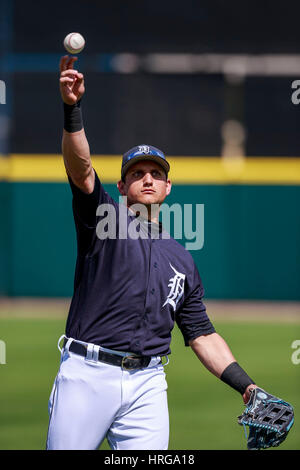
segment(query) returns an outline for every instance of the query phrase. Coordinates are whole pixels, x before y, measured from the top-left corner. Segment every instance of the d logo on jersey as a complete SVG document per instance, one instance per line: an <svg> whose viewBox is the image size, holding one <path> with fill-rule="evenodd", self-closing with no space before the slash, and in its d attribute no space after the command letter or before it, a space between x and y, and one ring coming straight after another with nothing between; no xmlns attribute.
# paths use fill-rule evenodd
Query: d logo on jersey
<svg viewBox="0 0 300 470"><path fill-rule="evenodd" d="M177 271L173 266L169 263L171 267L175 274L174 277L170 278L169 281L168 287L170 287L170 291L164 304L163 303L163 307L168 304L170 304L173 308L174 312L175 312L177 304L183 295L184 291L184 287L185 279L186 275Z"/></svg>

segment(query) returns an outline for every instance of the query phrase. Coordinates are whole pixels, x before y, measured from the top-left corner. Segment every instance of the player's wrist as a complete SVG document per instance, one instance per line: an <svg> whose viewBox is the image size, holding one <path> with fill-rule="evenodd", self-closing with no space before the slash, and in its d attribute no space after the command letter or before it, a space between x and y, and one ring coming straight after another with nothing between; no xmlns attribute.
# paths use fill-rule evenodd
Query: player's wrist
<svg viewBox="0 0 300 470"><path fill-rule="evenodd" d="M72 133L80 131L83 127L83 121L81 107L81 99L79 99L76 103L71 105L64 102L63 101L64 117L64 128L67 132Z"/></svg>
<svg viewBox="0 0 300 470"><path fill-rule="evenodd" d="M236 390L243 396L250 385L255 385L255 382L248 375L240 366L237 362L233 362L227 366L220 377L221 380Z"/></svg>

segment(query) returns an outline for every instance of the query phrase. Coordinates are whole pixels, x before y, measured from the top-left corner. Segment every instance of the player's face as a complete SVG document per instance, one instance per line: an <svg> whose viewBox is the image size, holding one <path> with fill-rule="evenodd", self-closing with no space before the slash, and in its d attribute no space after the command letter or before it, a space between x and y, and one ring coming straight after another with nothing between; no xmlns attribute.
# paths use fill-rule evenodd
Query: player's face
<svg viewBox="0 0 300 470"><path fill-rule="evenodd" d="M138 203L148 206L152 204L162 204L166 197L171 192L171 182L167 178L163 168L155 162L149 161L140 161L130 167L127 173L126 172L125 182L119 181L118 186L119 190L122 195L127 196L127 201L129 206L133 204Z"/></svg>

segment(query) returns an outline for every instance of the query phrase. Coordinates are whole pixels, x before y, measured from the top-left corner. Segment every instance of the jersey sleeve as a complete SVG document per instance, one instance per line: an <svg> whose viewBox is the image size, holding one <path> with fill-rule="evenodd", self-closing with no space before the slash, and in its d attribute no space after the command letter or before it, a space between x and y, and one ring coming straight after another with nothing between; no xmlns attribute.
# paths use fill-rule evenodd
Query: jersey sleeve
<svg viewBox="0 0 300 470"><path fill-rule="evenodd" d="M201 279L195 264L194 265L194 271L190 280L187 280L187 293L184 301L176 316L176 322L182 333L185 346L189 346L189 341L203 335L214 333L215 329L208 316L206 311L206 307L203 302L204 290Z"/></svg>
<svg viewBox="0 0 300 470"><path fill-rule="evenodd" d="M104 189L100 180L95 170L95 183L93 192L89 194L84 193L82 190L75 185L70 176L68 178L73 197L72 204L77 237L78 254L86 254L91 246L96 237L97 216L96 213L100 204L112 204L117 207L117 204Z"/></svg>

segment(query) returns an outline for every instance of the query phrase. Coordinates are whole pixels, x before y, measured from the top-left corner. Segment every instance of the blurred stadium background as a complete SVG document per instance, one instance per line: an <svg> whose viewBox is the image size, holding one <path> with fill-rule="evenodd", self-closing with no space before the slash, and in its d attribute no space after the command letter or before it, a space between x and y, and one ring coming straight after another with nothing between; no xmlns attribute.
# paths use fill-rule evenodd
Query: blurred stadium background
<svg viewBox="0 0 300 470"><path fill-rule="evenodd" d="M293 81L300 78L300 32L298 22L300 7L256 1L189 1L185 2L113 1L105 4L92 0L73 0L72 6L54 0L49 4L32 0L0 0L0 80L5 86L5 97L0 99L0 339L6 348L0 366L0 449L44 449L48 423L47 402L59 361L56 341L63 332L72 290L76 243L71 208L71 193L66 181L61 155L62 107L58 89L58 62L64 51L61 43L67 33L79 30L87 40L76 66L86 75L86 94L83 101L85 126L94 164L108 192L117 199L116 181L119 177L121 154L133 145L150 143L164 150L171 162L172 193L167 202L205 204L205 241L202 250L192 252L205 286L208 311L218 331L226 338L239 361L261 386L295 404L296 423L282 449L300 449L300 433L296 412L300 409L299 388L300 363L292 361L292 343L300 338L300 181L299 106L292 103ZM170 449L245 449L243 430L235 423L242 406L239 396L204 370L183 343L175 327L170 364L167 369L171 426Z"/></svg>

